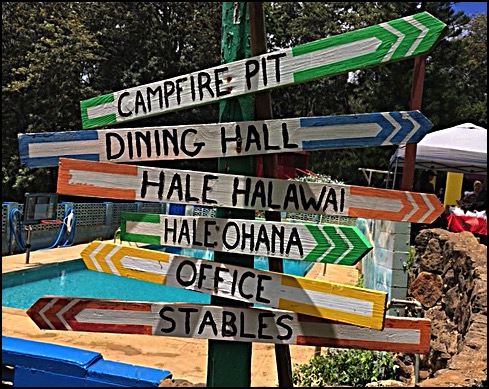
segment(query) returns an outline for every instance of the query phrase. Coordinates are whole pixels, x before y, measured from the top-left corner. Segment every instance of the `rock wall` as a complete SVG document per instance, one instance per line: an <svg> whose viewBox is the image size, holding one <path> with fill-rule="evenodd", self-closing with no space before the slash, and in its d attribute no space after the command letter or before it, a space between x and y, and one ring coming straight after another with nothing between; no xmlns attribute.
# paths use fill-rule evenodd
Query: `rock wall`
<svg viewBox="0 0 489 389"><path fill-rule="evenodd" d="M420 357L420 386L486 386L487 372L487 246L483 245L470 232L454 233L441 229L425 229L416 236L415 253L412 265L408 272L408 298L413 298L421 303L423 316L431 320L431 349L429 353ZM413 311L407 315L418 316L419 312Z"/></svg>

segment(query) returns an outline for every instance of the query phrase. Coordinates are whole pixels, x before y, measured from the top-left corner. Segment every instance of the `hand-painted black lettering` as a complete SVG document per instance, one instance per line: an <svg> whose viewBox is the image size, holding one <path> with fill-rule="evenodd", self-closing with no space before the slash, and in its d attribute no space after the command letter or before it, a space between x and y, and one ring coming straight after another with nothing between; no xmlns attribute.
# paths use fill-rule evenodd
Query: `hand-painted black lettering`
<svg viewBox="0 0 489 389"><path fill-rule="evenodd" d="M275 64L275 79L277 83L280 83L281 79L280 59L288 55L284 52L280 53L279 53L268 55L267 57L267 61L275 61L274 66Z"/></svg>
<svg viewBox="0 0 489 389"><path fill-rule="evenodd" d="M259 70L259 63L257 60L251 59L245 62L245 72L246 86L248 91L252 89L252 84L251 79L258 74Z"/></svg>
<svg viewBox="0 0 489 389"><path fill-rule="evenodd" d="M215 83L216 97L221 97L227 95L231 93L230 89L221 90L219 86L223 84L220 73L225 73L228 69L228 67L224 67L219 69L214 70Z"/></svg>
<svg viewBox="0 0 489 389"><path fill-rule="evenodd" d="M255 278L256 276L255 274L249 271L245 271L241 276L238 285L238 289L240 294L243 298L247 298L249 299L253 298L253 294L251 293L245 293L244 289L243 291L243 286L246 279L247 278Z"/></svg>
<svg viewBox="0 0 489 389"><path fill-rule="evenodd" d="M346 189L342 188L340 190L340 212L344 212L345 202L345 190Z"/></svg>
<svg viewBox="0 0 489 389"><path fill-rule="evenodd" d="M181 146L180 147L183 153L191 157L197 156L205 145L205 142L194 142L193 145L195 147L192 151L187 148L187 143L186 139L189 134L197 134L197 131L191 128L189 128L182 132L181 142Z"/></svg>
<svg viewBox="0 0 489 389"><path fill-rule="evenodd" d="M125 144L123 139L122 136L116 133L107 132L105 135L106 143L106 153L107 159L108 161L119 158L120 157L124 154L125 148ZM114 154L113 151L114 146L113 145L112 140L114 140L114 142L117 142L119 147L118 152Z"/></svg>
<svg viewBox="0 0 489 389"><path fill-rule="evenodd" d="M178 264L176 272L176 276L175 276L178 283L183 286L186 287L190 286L195 282L197 274L197 269L195 263L191 261L187 260L183 260ZM192 274L189 280L185 281L181 276L182 269L186 266L188 266L192 269Z"/></svg>
<svg viewBox="0 0 489 389"><path fill-rule="evenodd" d="M268 182L267 200L267 204L268 208L273 209L280 209L281 207L281 205L273 203L273 182L271 181Z"/></svg>
<svg viewBox="0 0 489 389"><path fill-rule="evenodd" d="M238 272L237 270L234 270L232 276L231 292L231 296L235 296L236 288L237 284Z"/></svg>
<svg viewBox="0 0 489 389"><path fill-rule="evenodd" d="M224 280L220 275L221 272L225 273L229 273L229 269L228 269L224 267L217 267L215 268L214 279L214 290L217 291L219 286L220 281L221 282L224 282Z"/></svg>
<svg viewBox="0 0 489 389"><path fill-rule="evenodd" d="M273 339L273 337L264 333L264 331L268 326L266 322L267 317L268 318L272 318L272 320L275 316L276 315L272 312L260 312L258 315L258 339Z"/></svg>
<svg viewBox="0 0 489 389"><path fill-rule="evenodd" d="M320 193L318 201L317 202L313 195L307 198L306 191L303 186L299 184L299 192L300 194L301 204L304 210L308 210L311 206L315 211L317 211L321 208L324 198L326 191L326 186L323 186ZM308 190L309 194L312 191Z"/></svg>
<svg viewBox="0 0 489 389"><path fill-rule="evenodd" d="M171 241L174 245L176 241L176 236L177 224L176 219L173 219L173 227L170 226L168 218L165 218L164 221L164 234L163 232L164 241L167 242ZM172 238L169 239L169 233L172 233Z"/></svg>
<svg viewBox="0 0 489 389"><path fill-rule="evenodd" d="M260 205L261 207L265 207L267 202L265 190L265 183L261 180L257 180L252 194L251 202L251 206L254 207L256 206L256 202L258 198L261 199Z"/></svg>
<svg viewBox="0 0 489 389"><path fill-rule="evenodd" d="M192 234L193 238L192 245L195 246L201 246L204 244L198 240L197 235L198 228L196 219L193 219L192 222Z"/></svg>
<svg viewBox="0 0 489 389"><path fill-rule="evenodd" d="M208 174L204 175L204 176L202 188L202 202L208 204L217 204L217 201L209 198L207 196L207 192L211 192L212 188L208 185L211 180L217 180L218 176L210 174Z"/></svg>
<svg viewBox="0 0 489 389"><path fill-rule="evenodd" d="M210 326L213 332L214 336L217 336L217 326L212 315L212 311L204 311L204 316L202 320L198 330L198 334L200 335L204 332L205 326Z"/></svg>
<svg viewBox="0 0 489 389"><path fill-rule="evenodd" d="M239 185L240 181L239 178L236 177L233 182L232 203L233 206L237 206L238 202L238 196L239 194L244 195L244 206L248 206L251 184L251 180L250 178L246 178L245 183L245 189L239 189Z"/></svg>
<svg viewBox="0 0 489 389"><path fill-rule="evenodd" d="M333 209L336 213L338 210L338 204L336 194L336 190L335 192L334 188L330 188L328 193L327 196L324 207L323 208L324 212L326 210L329 204L331 204L333 208Z"/></svg>
<svg viewBox="0 0 489 389"><path fill-rule="evenodd" d="M271 240L272 244L271 249L272 253L276 253L278 251L278 252L282 255L284 252L285 229L284 225L278 226L274 224L272 226L272 235ZM277 251L277 242L279 242L279 247Z"/></svg>
<svg viewBox="0 0 489 389"><path fill-rule="evenodd" d="M260 135L254 125L249 125L247 128L247 134L245 147L245 151L249 151L251 146L251 144L255 143L257 151L262 149Z"/></svg>
<svg viewBox="0 0 489 389"><path fill-rule="evenodd" d="M236 142L236 145L242 138L240 125L238 123L235 127L235 132L236 136L232 137L226 137L226 129L223 125L221 128L221 151L224 155L227 151L227 143L230 142Z"/></svg>
<svg viewBox="0 0 489 389"><path fill-rule="evenodd" d="M261 59L262 72L263 80L263 85L266 86L267 86L268 81L267 72L266 59L267 58L263 57Z"/></svg>
<svg viewBox="0 0 489 389"><path fill-rule="evenodd" d="M229 250L233 250L234 249L238 246L240 239L240 231L238 225L234 222L233 221L226 223L226 224L223 229L222 236L222 242L225 248ZM235 238L234 243L230 241L232 235L232 231L234 231Z"/></svg>
<svg viewBox="0 0 489 389"><path fill-rule="evenodd" d="M282 123L282 136L283 140L284 148L288 149L292 149L299 148L299 145L294 143L289 143L289 139L290 139L287 126L287 123L283 122L285 123Z"/></svg>
<svg viewBox="0 0 489 389"><path fill-rule="evenodd" d="M191 241L189 228L188 223L186 219L181 220L180 231L178 238L178 244L181 245L183 239L186 238L187 244L189 245Z"/></svg>
<svg viewBox="0 0 489 389"><path fill-rule="evenodd" d="M159 109L163 109L163 95L161 86L157 86L154 90L152 88L148 87L147 87L146 91L147 97L147 105L148 113L151 112L152 108L152 102L153 96L158 95Z"/></svg>
<svg viewBox="0 0 489 389"><path fill-rule="evenodd" d="M265 149L266 151L273 150L279 150L280 148L280 146L276 145L270 145L269 132L268 127L264 122L262 129L263 129L263 133Z"/></svg>
<svg viewBox="0 0 489 389"><path fill-rule="evenodd" d="M127 97L131 95L130 94L129 92L125 92L121 93L118 99L118 104L117 109L118 107L118 112L119 116L124 117L129 117L134 113L131 111L126 112L122 111L122 100Z"/></svg>
<svg viewBox="0 0 489 389"><path fill-rule="evenodd" d="M132 134L130 131L128 134L127 132L128 149L128 153L129 159L131 159L132 160L134 155L133 154L133 141Z"/></svg>
<svg viewBox="0 0 489 389"><path fill-rule="evenodd" d="M290 235L287 242L286 252L287 256L290 253L292 246L295 246L299 252L300 256L302 257L304 253L301 239L298 230L294 227L291 231Z"/></svg>
<svg viewBox="0 0 489 389"><path fill-rule="evenodd" d="M199 72L198 75L198 80L199 94L200 100L201 102L204 98L204 93L203 89L206 88L211 98L215 97L214 96L214 93L210 86L211 79L209 74L205 72Z"/></svg>
<svg viewBox="0 0 489 389"><path fill-rule="evenodd" d="M189 335L193 326L191 328L191 319L190 317L191 313L195 313L199 312L199 309L190 307L179 307L176 309L180 312L185 313L185 335Z"/></svg>
<svg viewBox="0 0 489 389"><path fill-rule="evenodd" d="M285 329L286 330L286 334L282 335L279 334L277 337L278 340L287 340L292 338L293 332L293 328L288 325L284 322L287 320L293 321L293 317L289 314L285 314L278 317L276 321L277 326L279 326Z"/></svg>
<svg viewBox="0 0 489 389"><path fill-rule="evenodd" d="M223 309L222 316L222 327L221 331L223 337L232 337L236 335L237 334L236 319L236 315L232 312L224 310Z"/></svg>
<svg viewBox="0 0 489 389"><path fill-rule="evenodd" d="M195 102L196 96L195 79L193 75L191 75L190 78L191 88L190 86L191 93L191 97L193 102Z"/></svg>
<svg viewBox="0 0 489 389"><path fill-rule="evenodd" d="M164 333L170 333L174 331L176 327L176 323L175 320L170 317L165 315L166 312L174 312L173 308L169 306L164 306L159 312L159 316L165 321L170 323L170 324L169 328L160 328L160 331Z"/></svg>
<svg viewBox="0 0 489 389"><path fill-rule="evenodd" d="M140 158L142 157L142 152L143 148L142 146L142 142L144 142L145 156L147 158L151 157L152 152L151 137L151 133L149 130L145 132L135 131L135 143L136 147L137 157Z"/></svg>
<svg viewBox="0 0 489 389"><path fill-rule="evenodd" d="M166 81L163 83L164 87L165 105L165 106L167 109L170 105L169 97L175 92L175 86L173 82L171 81Z"/></svg>
<svg viewBox="0 0 489 389"><path fill-rule="evenodd" d="M140 106L145 115L147 112L145 104L144 97L141 91L139 90L136 91L135 102L135 113L136 115L139 114L140 108Z"/></svg>
<svg viewBox="0 0 489 389"><path fill-rule="evenodd" d="M173 147L173 151L172 151L175 156L179 156L178 141L178 136L177 131L175 128L171 130L165 128L162 132L163 136L163 146L164 154L165 156L169 155L169 141L172 143Z"/></svg>
<svg viewBox="0 0 489 389"><path fill-rule="evenodd" d="M242 237L241 250L245 250L246 249L247 239L249 242L249 250L252 251L254 247L254 225L252 224L250 225L250 229L249 233L246 229L246 223L242 223L241 225L242 231L241 233Z"/></svg>
<svg viewBox="0 0 489 389"><path fill-rule="evenodd" d="M185 201L188 202L198 202L199 200L198 198L191 195L191 178L190 174L186 174L185 179Z"/></svg>
<svg viewBox="0 0 489 389"><path fill-rule="evenodd" d="M261 246L264 245L266 251L270 253L270 241L267 230L265 225L261 224L259 228L256 241L255 250L256 251L260 250Z"/></svg>
<svg viewBox="0 0 489 389"><path fill-rule="evenodd" d="M164 172L160 172L159 176L159 180L160 181L156 182L149 181L148 176L148 171L144 170L142 174L143 176L142 182L141 185L141 192L140 190L141 199L145 199L147 192L147 187L150 186L157 186L158 188L158 199L161 200L163 199L163 194L165 178Z"/></svg>
<svg viewBox="0 0 489 389"><path fill-rule="evenodd" d="M290 204L291 202L295 209L296 210L300 209L299 208L299 203L296 184L292 183L288 185L284 199L284 209L288 209L289 207L289 202Z"/></svg>
<svg viewBox="0 0 489 389"><path fill-rule="evenodd" d="M187 77L182 77L184 78L177 79L176 82L177 101L177 105L181 105L181 93L182 93L184 89L183 90L182 84L186 82L188 80Z"/></svg>
<svg viewBox="0 0 489 389"><path fill-rule="evenodd" d="M271 281L272 279L273 278L269 275L265 274L258 274L257 277L258 282L257 283L257 288L256 301L260 303L269 304L270 300L266 298L264 298L261 294L261 292L265 290L263 284L264 281Z"/></svg>
<svg viewBox="0 0 489 389"><path fill-rule="evenodd" d="M160 139L160 135L158 130L155 130L154 132L155 142L154 140L155 146L155 148L156 156L159 157L161 156L161 148Z"/></svg>
<svg viewBox="0 0 489 389"><path fill-rule="evenodd" d="M214 248L214 242L213 240L209 240L212 236L212 226L214 226L214 230L217 223L215 220L204 220L204 246L210 248Z"/></svg>
<svg viewBox="0 0 489 389"><path fill-rule="evenodd" d="M244 312L240 312L240 321L239 325L240 333L240 337L245 338L256 338L256 335L251 333L247 333L245 332L246 322L245 314Z"/></svg>
<svg viewBox="0 0 489 389"><path fill-rule="evenodd" d="M174 190L175 191L177 191L178 200L181 201L183 200L183 189L181 179L181 177L179 173L175 173L172 178L167 194L167 200L169 200L172 198Z"/></svg>
<svg viewBox="0 0 489 389"><path fill-rule="evenodd" d="M208 269L212 269L212 265L209 265L205 263L201 263L199 269L199 276L197 284L198 288L201 289L203 284L203 281L207 278L205 274L206 270Z"/></svg>

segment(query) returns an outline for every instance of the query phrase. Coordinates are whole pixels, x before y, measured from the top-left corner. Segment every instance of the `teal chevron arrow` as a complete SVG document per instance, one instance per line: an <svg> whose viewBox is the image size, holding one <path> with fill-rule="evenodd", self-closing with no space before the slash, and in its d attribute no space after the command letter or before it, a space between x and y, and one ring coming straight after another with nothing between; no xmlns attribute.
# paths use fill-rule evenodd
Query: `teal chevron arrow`
<svg viewBox="0 0 489 389"><path fill-rule="evenodd" d="M88 99L80 102L82 125L84 129L130 121L211 103L221 100L282 87L323 77L331 76L355 70L407 59L427 52L432 49L440 38L447 25L425 11L418 14L343 34L322 39L301 45L225 64L208 69Z"/></svg>

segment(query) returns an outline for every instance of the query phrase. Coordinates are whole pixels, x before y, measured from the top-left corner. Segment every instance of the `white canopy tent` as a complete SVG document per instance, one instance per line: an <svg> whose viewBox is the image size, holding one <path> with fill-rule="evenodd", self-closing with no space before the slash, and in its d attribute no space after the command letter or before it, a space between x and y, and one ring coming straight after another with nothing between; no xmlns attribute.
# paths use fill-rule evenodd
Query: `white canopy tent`
<svg viewBox="0 0 489 389"><path fill-rule="evenodd" d="M427 134L417 145L415 169L427 169L468 174L487 174L487 129L475 125L471 123L467 123L459 125ZM390 170L396 175L399 168L403 166L405 153L405 145L399 147L390 160Z"/></svg>

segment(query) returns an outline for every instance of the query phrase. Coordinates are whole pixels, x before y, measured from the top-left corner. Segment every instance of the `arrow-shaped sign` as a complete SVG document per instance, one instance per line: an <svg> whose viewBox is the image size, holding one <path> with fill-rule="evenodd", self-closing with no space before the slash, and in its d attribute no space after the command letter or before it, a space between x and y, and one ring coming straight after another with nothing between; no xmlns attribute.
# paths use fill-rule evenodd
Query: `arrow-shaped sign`
<svg viewBox="0 0 489 389"><path fill-rule="evenodd" d="M290 48L220 65L212 68L92 98L80 102L82 124L83 128L99 127L139 119L192 107L216 102L220 100L263 91L355 70L407 59L430 51L441 37L446 24L426 12L315 41Z"/></svg>
<svg viewBox="0 0 489 389"><path fill-rule="evenodd" d="M362 288L267 271L236 266L140 248L93 241L82 251L81 256L88 269L97 271L200 292L216 296L282 309L292 310L296 312L376 329L382 329L385 312L386 293Z"/></svg>
<svg viewBox="0 0 489 389"><path fill-rule="evenodd" d="M434 125L418 111L391 112L321 117L305 117L290 119L206 124L107 130L91 130L19 134L18 139L20 162L29 167L57 167L59 158L63 157L87 160L115 162L131 162L199 158L214 158L273 153L307 151L342 148L400 145L407 143L418 143Z"/></svg>
<svg viewBox="0 0 489 389"><path fill-rule="evenodd" d="M103 162L83 161L74 159L60 158L59 163L57 189L59 194L141 201L193 204L203 206L322 214L408 222L431 223L445 210L435 194L421 193L348 185L317 183L222 174L135 166Z"/></svg>
<svg viewBox="0 0 489 389"><path fill-rule="evenodd" d="M121 216L121 240L141 242L151 244L165 245L255 255L346 265L353 265L371 250L372 246L358 228L354 226L326 225L270 222L259 220L248 220L212 218L129 212L123 212Z"/></svg>
<svg viewBox="0 0 489 389"><path fill-rule="evenodd" d="M242 308L193 304L141 302L74 297L50 296L43 296L27 310L27 314L40 329L151 335L224 340L342 348L355 348L406 353L428 353L430 348L430 319L386 317L384 329L378 330L321 319L284 310L261 308Z"/></svg>

